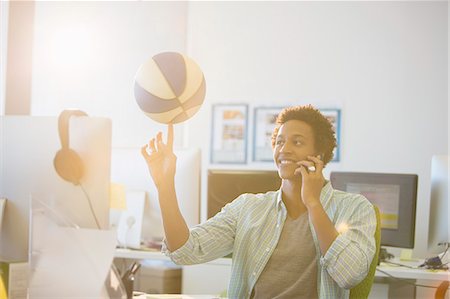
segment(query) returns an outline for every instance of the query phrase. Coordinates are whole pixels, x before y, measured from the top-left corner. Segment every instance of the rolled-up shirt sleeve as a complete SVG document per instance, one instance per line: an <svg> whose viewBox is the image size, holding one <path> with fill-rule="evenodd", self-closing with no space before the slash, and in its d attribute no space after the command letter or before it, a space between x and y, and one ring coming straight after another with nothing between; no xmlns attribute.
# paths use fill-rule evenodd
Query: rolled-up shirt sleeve
<svg viewBox="0 0 450 299"><path fill-rule="evenodd" d="M165 239L162 248L162 253L171 258L174 263L181 265L189 265L207 262L225 256L232 252L233 248L236 231L236 224L241 210L240 206L244 196L240 196L230 203L223 207L221 211L204 223L195 226L190 229L189 238L183 246L174 251L169 251Z"/></svg>
<svg viewBox="0 0 450 299"><path fill-rule="evenodd" d="M366 199L362 200L355 200L348 208L344 209L345 212L338 216L336 223L338 230L340 225L345 227L334 241L325 254L320 260L321 265L341 288L348 289L356 285L367 276L376 249L374 236L376 227L376 218L374 208Z"/></svg>

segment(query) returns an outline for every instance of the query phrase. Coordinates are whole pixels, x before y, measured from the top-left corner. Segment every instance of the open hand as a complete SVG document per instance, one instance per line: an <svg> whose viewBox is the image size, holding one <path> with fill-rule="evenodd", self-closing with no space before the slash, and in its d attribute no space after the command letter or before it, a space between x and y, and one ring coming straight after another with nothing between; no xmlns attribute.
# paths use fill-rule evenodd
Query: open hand
<svg viewBox="0 0 450 299"><path fill-rule="evenodd" d="M166 184L173 184L176 170L176 157L173 151L173 124L168 124L167 143L162 142L162 133L158 132L156 138L150 139L149 143L145 145L141 148L141 152L146 161L152 178L157 188L160 188Z"/></svg>

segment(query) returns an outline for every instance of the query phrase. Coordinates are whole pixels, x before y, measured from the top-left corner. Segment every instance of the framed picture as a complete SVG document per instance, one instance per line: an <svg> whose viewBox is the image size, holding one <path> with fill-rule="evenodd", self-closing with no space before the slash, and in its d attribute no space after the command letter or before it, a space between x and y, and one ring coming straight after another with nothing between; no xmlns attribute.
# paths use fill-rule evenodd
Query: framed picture
<svg viewBox="0 0 450 299"><path fill-rule="evenodd" d="M335 133L337 145L334 151L334 155L331 161L332 162L336 162L340 161L340 130L341 110L339 109L319 109L322 114L330 121L333 127L333 129Z"/></svg>
<svg viewBox="0 0 450 299"><path fill-rule="evenodd" d="M273 157L271 139L272 133L275 127L276 123L276 118L283 108L284 107L258 107L254 109L254 120L253 143L253 161L262 162L273 162Z"/></svg>
<svg viewBox="0 0 450 299"><path fill-rule="evenodd" d="M230 163L245 164L247 161L247 129L248 107L246 104L218 104L213 105L212 114L211 158L211 163Z"/></svg>
<svg viewBox="0 0 450 299"><path fill-rule="evenodd" d="M254 109L254 121L253 144L253 161L258 162L273 162L271 139L271 136L276 124L275 123L278 115L284 107L258 107ZM331 163L340 161L340 125L341 113L340 109L318 109L331 123L336 137L337 143Z"/></svg>

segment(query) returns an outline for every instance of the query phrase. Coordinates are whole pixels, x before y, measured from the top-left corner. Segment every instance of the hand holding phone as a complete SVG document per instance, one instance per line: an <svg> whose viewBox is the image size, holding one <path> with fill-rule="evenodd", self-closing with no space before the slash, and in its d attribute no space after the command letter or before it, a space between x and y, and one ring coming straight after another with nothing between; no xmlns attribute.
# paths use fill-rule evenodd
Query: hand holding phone
<svg viewBox="0 0 450 299"><path fill-rule="evenodd" d="M296 175L300 172L302 178L302 182L301 197L303 202L308 209L317 205L318 203L320 206L320 194L325 181L322 172L324 165L322 159L322 155L315 156L308 156L306 160L298 162L300 166L296 171Z"/></svg>

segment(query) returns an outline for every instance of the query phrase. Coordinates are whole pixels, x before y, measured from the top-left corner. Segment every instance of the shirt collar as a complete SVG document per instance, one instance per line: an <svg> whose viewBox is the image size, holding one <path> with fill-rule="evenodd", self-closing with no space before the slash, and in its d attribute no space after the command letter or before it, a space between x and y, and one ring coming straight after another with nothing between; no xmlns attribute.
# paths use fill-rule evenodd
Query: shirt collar
<svg viewBox="0 0 450 299"><path fill-rule="evenodd" d="M277 192L277 195L276 202L278 208L282 202L282 196L281 185L280 188Z"/></svg>

